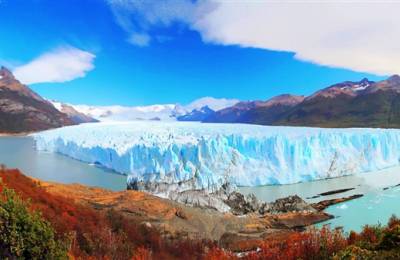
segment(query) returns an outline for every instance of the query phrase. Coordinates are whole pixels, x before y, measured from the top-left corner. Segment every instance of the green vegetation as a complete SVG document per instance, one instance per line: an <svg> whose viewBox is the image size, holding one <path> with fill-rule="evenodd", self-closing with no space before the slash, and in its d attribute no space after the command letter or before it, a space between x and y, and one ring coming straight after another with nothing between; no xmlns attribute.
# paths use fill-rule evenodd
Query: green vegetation
<svg viewBox="0 0 400 260"><path fill-rule="evenodd" d="M55 238L55 233L50 224L44 220L39 212L29 210L29 204L23 201L13 190L3 187L2 188L0 203L0 259L67 259L67 243Z"/></svg>

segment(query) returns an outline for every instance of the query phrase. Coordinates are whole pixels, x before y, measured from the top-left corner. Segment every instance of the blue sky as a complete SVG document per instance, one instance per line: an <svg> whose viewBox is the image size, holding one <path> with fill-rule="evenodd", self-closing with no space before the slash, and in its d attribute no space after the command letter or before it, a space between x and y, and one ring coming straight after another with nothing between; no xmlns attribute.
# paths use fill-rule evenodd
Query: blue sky
<svg viewBox="0 0 400 260"><path fill-rule="evenodd" d="M296 43L298 30L294 27L293 38L288 41L269 42L262 36L277 32L262 31L240 36L230 34L232 8L210 6L217 12L225 12L218 17L226 17L226 21L216 20L209 9L200 8L197 2L170 1L167 9L139 1L119 0L0 0L0 63L9 67L43 97L76 104L105 105L117 104L126 105L142 105L158 103L188 103L195 99L206 96L233 98L244 100L265 99L284 93L308 95L320 88L345 80L359 80L364 77L374 80L381 79L393 72L391 64L385 60L378 63L386 66L376 67L377 58L370 62L365 60L360 50L370 53L369 49L364 50L351 43L331 45L328 55L323 47L315 45L316 54L312 53L313 49L307 42ZM342 48L355 57L342 55ZM237 26L240 33L251 30ZM277 31L288 32L287 28L283 28ZM371 44L368 48L378 48Z"/></svg>

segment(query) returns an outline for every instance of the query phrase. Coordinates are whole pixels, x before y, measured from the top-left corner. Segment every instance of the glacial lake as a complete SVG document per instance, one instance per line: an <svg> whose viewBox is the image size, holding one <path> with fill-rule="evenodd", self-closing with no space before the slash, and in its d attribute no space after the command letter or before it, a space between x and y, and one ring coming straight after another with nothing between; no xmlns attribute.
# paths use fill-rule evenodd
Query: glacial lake
<svg viewBox="0 0 400 260"><path fill-rule="evenodd" d="M392 214L400 216L400 186L395 186L400 184L400 167L394 167L377 171L331 179L296 184L275 186L247 187L239 187L240 191L245 194L253 193L260 199L268 201L272 201L278 198L296 194L303 198L308 202L317 202L322 200L346 197L356 194L364 194L363 197L334 205L324 210L335 217L335 218L317 225L319 227L328 224L332 227L343 227L344 231L349 231L351 230L360 231L364 225L385 224ZM313 197L324 192L348 188L354 188L353 190L326 196Z"/></svg>
<svg viewBox="0 0 400 260"><path fill-rule="evenodd" d="M122 190L126 189L126 176L105 170L58 154L42 152L39 152L34 149L34 140L30 137L0 137L0 163L4 164L9 168L18 168L26 175L46 181L51 181L63 183L79 183L84 185L101 187L113 190Z"/></svg>
<svg viewBox="0 0 400 260"><path fill-rule="evenodd" d="M337 217L319 225L329 224L333 227L342 226L345 231L352 230L360 230L364 224L385 224L392 214L400 215L400 187L392 187L400 183L400 167L395 167L374 172L332 179L287 185L252 187L239 187L240 191L246 194L253 193L260 199L270 201L290 195L297 194L309 202L316 202L320 200L349 196L353 194L364 194L364 197L332 206L325 211ZM63 183L78 183L90 186L95 186L115 190L126 190L126 176L112 172L57 154L35 151L33 138L27 137L0 137L0 163L4 164L9 168L17 168L27 175L38 179ZM311 198L319 193L344 188L355 188L354 190L317 198ZM382 189L393 186L386 190Z"/></svg>

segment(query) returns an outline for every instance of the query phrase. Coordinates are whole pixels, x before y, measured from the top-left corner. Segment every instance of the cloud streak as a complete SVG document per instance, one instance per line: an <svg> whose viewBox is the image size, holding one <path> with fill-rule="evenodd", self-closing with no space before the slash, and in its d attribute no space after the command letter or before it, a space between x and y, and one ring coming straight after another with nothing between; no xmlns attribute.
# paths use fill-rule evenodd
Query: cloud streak
<svg viewBox="0 0 400 260"><path fill-rule="evenodd" d="M153 29L171 26L172 24L177 23L192 24L211 8L211 2L202 0L198 1L176 0L151 1L145 0L107 0L110 6L115 18L117 24L121 26L129 35L127 40L132 44L143 47L151 43L151 41L159 41L159 39L164 39L169 36L155 33ZM151 31L152 36L149 35Z"/></svg>
<svg viewBox="0 0 400 260"><path fill-rule="evenodd" d="M396 14L400 7L400 2L390 1L293 1L222 1L212 0L186 1L166 0L164 5L144 4L155 1L111 0L115 15L128 31L151 35L151 31L154 26L169 26L175 21L185 23L189 29L198 31L205 42L214 44L233 45L271 50L293 52L298 59L326 66L336 67L382 75L400 73L400 16ZM136 18L132 19L134 13Z"/></svg>
<svg viewBox="0 0 400 260"><path fill-rule="evenodd" d="M94 63L95 55L91 53L70 46L58 48L43 54L26 64L15 68L13 72L17 79L19 79L22 83L27 84L63 82L74 80L74 79L83 77L94 68Z"/></svg>

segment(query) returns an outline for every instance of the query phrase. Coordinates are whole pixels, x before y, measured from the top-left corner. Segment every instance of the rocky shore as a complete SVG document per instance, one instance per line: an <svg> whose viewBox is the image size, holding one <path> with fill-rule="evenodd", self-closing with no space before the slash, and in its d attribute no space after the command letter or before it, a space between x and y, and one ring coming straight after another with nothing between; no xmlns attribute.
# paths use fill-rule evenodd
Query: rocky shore
<svg viewBox="0 0 400 260"><path fill-rule="evenodd" d="M164 193L163 195L173 199L161 198L143 191L129 190L116 192L104 189L91 187L75 184L62 184L38 181L36 182L50 193L65 197L79 203L92 207L97 210L106 212L111 209L119 212L136 223L142 223L143 229L157 229L166 238L172 240L196 239L216 241L221 246L234 252L244 252L250 250L256 250L260 242L270 238L284 237L293 232L306 229L308 226L331 219L333 216L323 211L327 206L357 197L323 201L310 205L298 196L291 196L268 203L260 201L253 195L244 196L228 184L224 185L219 190L209 193L202 190L196 190ZM160 193L160 186L157 186Z"/></svg>
<svg viewBox="0 0 400 260"><path fill-rule="evenodd" d="M296 195L280 199L270 203L258 200L254 194L243 195L237 191L236 187L228 183L224 183L219 189L195 189L195 180L190 180L174 184L147 182L134 182L128 185L128 190L139 190L189 206L203 208L213 209L223 213L229 212L235 215L244 215L252 213L261 215L294 212L314 212L317 210Z"/></svg>

